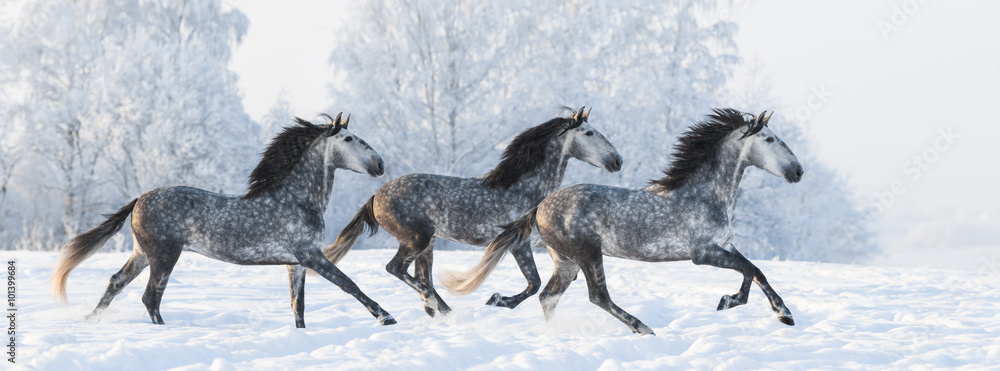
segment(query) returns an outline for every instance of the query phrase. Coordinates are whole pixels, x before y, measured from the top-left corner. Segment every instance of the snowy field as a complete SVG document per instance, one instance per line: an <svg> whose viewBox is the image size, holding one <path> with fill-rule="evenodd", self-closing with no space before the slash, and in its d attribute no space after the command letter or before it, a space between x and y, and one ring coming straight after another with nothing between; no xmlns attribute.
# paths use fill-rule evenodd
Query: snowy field
<svg viewBox="0 0 1000 371"><path fill-rule="evenodd" d="M494 290L512 294L525 285L509 257L479 291L465 298L441 293L455 311L442 318L427 317L417 294L382 270L393 252L382 249L351 252L339 266L369 295L396 317L398 325L382 327L354 300L318 276L306 278L306 329L294 328L284 266L245 267L220 263L189 252L181 256L160 307L166 326L151 325L140 299L148 272L125 289L98 323L84 320L105 289L108 279L126 261L127 253L97 254L71 273L68 289L71 305L65 308L53 302L48 281L56 254L47 252L4 252L5 260L17 260L18 304L18 357L15 369L138 369L217 370L240 369L517 369L804 369L995 368L1000 362L1000 272L888 268L793 262L756 262L795 315L796 327L779 324L756 286L747 305L721 312L714 310L721 295L734 293L740 284L739 274L685 262L656 264L607 259L609 290L618 304L653 328L657 336L639 336L588 301L583 278L572 285L561 301L555 321L545 323L536 297L513 310L482 305ZM469 267L482 255L476 252L438 251L436 272ZM552 265L546 253L535 254L545 281Z"/></svg>

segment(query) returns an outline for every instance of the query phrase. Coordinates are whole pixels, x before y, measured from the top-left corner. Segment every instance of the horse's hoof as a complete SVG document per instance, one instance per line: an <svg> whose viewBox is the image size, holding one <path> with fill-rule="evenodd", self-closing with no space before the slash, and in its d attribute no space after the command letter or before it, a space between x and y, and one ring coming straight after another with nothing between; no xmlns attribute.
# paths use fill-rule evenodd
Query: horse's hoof
<svg viewBox="0 0 1000 371"><path fill-rule="evenodd" d="M95 310L89 314L85 316L85 320L93 322L95 322L99 321L99 316L101 315L101 311Z"/></svg>
<svg viewBox="0 0 1000 371"><path fill-rule="evenodd" d="M795 324L793 318L790 316L781 316L777 319L782 323L789 326L794 326Z"/></svg>
<svg viewBox="0 0 1000 371"><path fill-rule="evenodd" d="M502 300L502 295L499 293L494 293L488 300L485 305L494 306L502 306L504 305L500 304Z"/></svg>
<svg viewBox="0 0 1000 371"><path fill-rule="evenodd" d="M718 311L729 309L741 305L746 304L746 301L730 295L724 295L721 300L717 308Z"/></svg>
<svg viewBox="0 0 1000 371"><path fill-rule="evenodd" d="M510 308L511 309L515 308L517 305L511 302L511 298L502 296L500 293L494 293L492 297L487 301L486 305Z"/></svg>
<svg viewBox="0 0 1000 371"><path fill-rule="evenodd" d="M633 329L633 332L642 335L652 335L656 336L652 329L645 325L645 324L640 323L637 327Z"/></svg>
<svg viewBox="0 0 1000 371"><path fill-rule="evenodd" d="M379 321L380 325L386 326L396 324L397 322L392 316L387 314L379 318Z"/></svg>
<svg viewBox="0 0 1000 371"><path fill-rule="evenodd" d="M424 309L427 314L432 317L435 317L436 313L436 311L435 309L425 305Z"/></svg>

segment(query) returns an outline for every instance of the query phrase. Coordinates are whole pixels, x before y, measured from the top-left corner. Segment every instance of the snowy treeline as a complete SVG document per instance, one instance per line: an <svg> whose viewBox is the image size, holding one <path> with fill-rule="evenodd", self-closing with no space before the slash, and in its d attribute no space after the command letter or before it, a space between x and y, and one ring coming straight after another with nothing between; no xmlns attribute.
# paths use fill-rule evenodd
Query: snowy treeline
<svg viewBox="0 0 1000 371"><path fill-rule="evenodd" d="M176 2L167 1L94 0L90 1L38 1L25 4L18 19L2 26L0 76L3 86L0 120L3 124L0 194L3 244L14 248L53 249L68 237L94 226L109 212L145 191L162 185L185 184L216 191L241 192L259 147L256 128L244 111L236 84L237 76L227 68L232 49L245 33L249 22L240 12L222 11L217 1Z"/></svg>
<svg viewBox="0 0 1000 371"><path fill-rule="evenodd" d="M327 216L328 235L331 239L375 190L390 178L418 171L476 177L497 163L501 149L518 132L560 114L558 106L593 106L590 122L613 142L625 159L624 171L612 175L578 162L571 164L565 183L590 182L639 188L662 173L677 135L714 108L728 106L748 111L779 109L764 89L735 93L726 92L726 83L741 62L733 39L737 25L719 19L715 1L699 0L673 2L560 0L489 2L428 0L372 0L354 3L329 59L340 80L332 82L330 112L353 112L352 127L385 158L389 176L374 181L363 176L339 175ZM94 0L72 3L49 1L27 5L20 20L4 26L0 76L4 84L0 113L5 130L0 142L0 196L1 238L9 247L52 249L69 235L93 225L107 212L154 186L180 184L239 194L265 140L293 114L295 102L280 101L260 123L251 122L242 109L233 73L226 68L231 51L248 28L246 18L237 11L222 9L217 2L122 1ZM850 262L872 251L872 241L847 187L833 172L815 159L799 125L779 119L778 113L771 125L798 155L807 173L802 183L791 185L755 170L748 171L736 213L737 246L749 256ZM360 241L360 245L387 247L388 238Z"/></svg>

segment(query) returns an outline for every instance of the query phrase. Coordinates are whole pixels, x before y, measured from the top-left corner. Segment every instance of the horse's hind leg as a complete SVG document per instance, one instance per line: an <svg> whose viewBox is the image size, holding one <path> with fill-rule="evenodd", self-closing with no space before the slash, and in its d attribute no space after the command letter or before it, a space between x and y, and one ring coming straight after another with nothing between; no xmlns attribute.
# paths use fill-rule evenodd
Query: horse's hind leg
<svg viewBox="0 0 1000 371"><path fill-rule="evenodd" d="M552 276L546 286L539 295L539 298L546 320L550 320L554 315L554 310L564 292L567 290L571 283L575 280L580 268L576 263L567 259L563 259L556 253L549 248L549 252L554 262L554 268Z"/></svg>
<svg viewBox="0 0 1000 371"><path fill-rule="evenodd" d="M400 246L396 254L386 266L388 272L402 281L419 293L425 302L425 310L432 318L437 312L446 313L451 310L431 289L422 282L408 273L407 270L409 266L430 244L433 238L431 235L418 235L412 241L400 242ZM430 270L424 270L429 273Z"/></svg>
<svg viewBox="0 0 1000 371"><path fill-rule="evenodd" d="M436 304L436 311L442 314L448 314L452 309L446 304L436 291L433 282L432 272L433 262L433 250L435 239L432 237L426 248L416 257L414 267L415 275L429 292ZM435 309L425 305L425 310L429 315L434 316Z"/></svg>
<svg viewBox="0 0 1000 371"><path fill-rule="evenodd" d="M173 268L177 261L182 250L180 247L170 247L162 246L157 249L150 249L149 251L155 251L155 254L147 255L147 259L149 259L150 275L142 300L146 307L153 324L164 324L159 309L162 296Z"/></svg>
<svg viewBox="0 0 1000 371"><path fill-rule="evenodd" d="M541 284L529 242L525 242L511 250L511 254L515 257L518 266L528 283L528 285L525 290L518 294L510 297L503 296L499 293L494 293L492 297L488 300L487 305L501 306L513 309L529 297L537 293Z"/></svg>
<svg viewBox="0 0 1000 371"><path fill-rule="evenodd" d="M587 259L580 264L587 282L590 299L590 301L605 310L628 326L634 332L643 335L654 335L654 332L637 318L626 312L612 302L606 284L606 280L603 265L603 257L598 250L596 256L590 256L583 259Z"/></svg>
<svg viewBox="0 0 1000 371"><path fill-rule="evenodd" d="M307 269L299 265L287 265L287 271L288 269L291 297L291 304L295 317L295 323L297 328L305 328L304 317L304 286Z"/></svg>
<svg viewBox="0 0 1000 371"><path fill-rule="evenodd" d="M137 246L133 251L133 253L123 267L115 274L111 278L105 293L96 307L87 317L89 319L95 318L108 307L113 299L133 280L149 265L146 256L141 253Z"/></svg>
<svg viewBox="0 0 1000 371"><path fill-rule="evenodd" d="M794 321L791 313L783 303L783 301L770 286L761 271L748 260L740 254L731 252L722 248L717 245L711 245L710 247L692 253L692 260L695 264L702 265L706 264L721 268L725 268L735 270L741 272L744 276L744 287L748 287L748 279L752 278L758 285L765 294L769 301L780 322L790 326L794 326ZM742 292L749 291L741 288Z"/></svg>

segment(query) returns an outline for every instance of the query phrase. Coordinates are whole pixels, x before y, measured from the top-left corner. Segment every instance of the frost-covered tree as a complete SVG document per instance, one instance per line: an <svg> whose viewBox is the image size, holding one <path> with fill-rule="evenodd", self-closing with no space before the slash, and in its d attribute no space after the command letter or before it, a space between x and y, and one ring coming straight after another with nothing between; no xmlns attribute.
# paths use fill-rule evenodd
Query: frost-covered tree
<svg viewBox="0 0 1000 371"><path fill-rule="evenodd" d="M329 61L344 81L332 89L334 111L352 111L358 120L372 126L366 137L384 156L391 177L418 171L471 176L483 173L495 162L505 141L518 131L552 117L559 105L594 106L590 122L611 139L625 159L624 171L613 175L572 163L565 183L594 182L641 188L669 165L671 149L677 136L716 107L733 107L749 111L772 110L775 101L756 91L737 97L726 97L725 85L740 61L733 38L737 29L733 23L718 19L714 1L696 0L662 2L635 0L549 0L530 2L475 2L431 0L371 0L356 3L356 16L344 27ZM749 170L737 208L738 245L754 257L849 261L871 246L867 233L849 228L857 216L848 187L809 152L807 142L798 125L775 119L775 129L795 149L808 172L802 184L785 185ZM343 205L332 205L331 225L343 225L378 184L360 184Z"/></svg>
<svg viewBox="0 0 1000 371"><path fill-rule="evenodd" d="M234 73L227 69L232 48L246 32L247 18L235 10L223 10L219 1L109 0L27 2L20 17L2 25L0 67L6 103L0 110L6 125L24 134L4 149L24 155L12 175L8 195L21 203L18 212L22 224L5 230L19 229L23 246L53 248L63 239L95 224L100 214L149 188L169 184L187 184L212 190L240 192L257 142L251 140L257 129L243 111Z"/></svg>
<svg viewBox="0 0 1000 371"><path fill-rule="evenodd" d="M378 126L379 136L370 140L389 160L392 174L400 175L415 171L465 175L489 155L480 149L497 145L499 132L506 134L513 130L499 130L510 125L525 126L521 119L509 112L521 110L508 85L524 62L512 37L518 31L509 26L508 10L514 3L470 1L379 0L357 4L360 19L348 25L330 58L331 64L345 77L343 85L334 87L332 111L351 111L360 122Z"/></svg>

